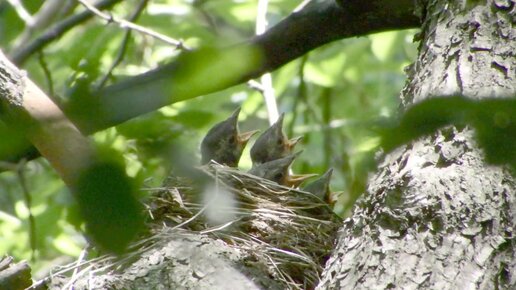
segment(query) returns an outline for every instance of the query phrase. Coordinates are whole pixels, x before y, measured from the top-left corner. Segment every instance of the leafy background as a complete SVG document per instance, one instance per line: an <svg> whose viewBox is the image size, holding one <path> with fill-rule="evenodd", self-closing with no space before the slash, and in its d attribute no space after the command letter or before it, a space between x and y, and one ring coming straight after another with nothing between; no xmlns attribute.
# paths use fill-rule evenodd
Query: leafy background
<svg viewBox="0 0 516 290"><path fill-rule="evenodd" d="M397 115L399 93L405 81L403 70L416 56L416 46L411 42L415 31L397 31L338 41L320 48L272 73L273 84L279 110L286 113L285 128L289 136L305 136L299 147L305 150L293 167L295 173L322 173L331 167L335 169L332 184L332 190L343 192L335 208L336 213L344 216L348 214L354 202L364 190L368 174L375 167L374 156L380 142L378 134L372 129L379 120ZM142 188L159 188L163 179L185 155L194 166L199 161L199 141L213 124L228 117L237 106L241 106L240 130L257 129L265 130L268 125L268 115L261 93L243 84L223 91L174 104L93 135L95 142L115 150L126 161L128 174L139 180ZM43 275L53 265L73 261L85 246L85 240L78 230L82 226L75 202L62 182L46 161L41 159L20 164L0 164L4 169L14 169L0 172L0 255L7 253L19 259L30 259L37 275ZM23 67L34 81L58 102L65 101L70 87L82 79L94 87L103 78L119 52L126 31L97 18L93 19L77 27L32 57ZM223 46L241 42L253 36L257 11L257 1L239 0L199 0L195 1L162 0L150 1L136 23L183 42L191 48L210 45ZM122 63L116 67L109 81L114 82L127 76L145 72L178 55L179 51L160 41L133 31ZM25 25L6 1L0 3L0 46L6 54L14 50ZM267 18L270 27L289 14L300 2L276 0L269 3ZM125 18L132 14L139 1L124 1L111 10L114 16ZM44 1L22 1L30 13L35 13ZM36 236L31 250L29 215L34 216ZM246 151L239 165L244 169L249 168L251 164ZM27 206L23 185L32 199L30 210ZM82 6L73 6L67 14L84 10ZM54 21L62 20L65 15L57 16Z"/></svg>

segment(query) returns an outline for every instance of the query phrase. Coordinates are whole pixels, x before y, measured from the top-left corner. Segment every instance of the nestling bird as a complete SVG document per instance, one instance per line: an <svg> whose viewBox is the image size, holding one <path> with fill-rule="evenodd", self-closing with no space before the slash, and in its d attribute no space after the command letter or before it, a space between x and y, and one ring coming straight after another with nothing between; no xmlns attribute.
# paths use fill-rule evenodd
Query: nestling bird
<svg viewBox="0 0 516 290"><path fill-rule="evenodd" d="M333 169L330 169L327 171L321 176L301 189L304 191L309 192L317 196L322 200L326 200L328 196L329 198L330 192L330 182L333 171Z"/></svg>
<svg viewBox="0 0 516 290"><path fill-rule="evenodd" d="M249 173L259 177L273 181L281 185L291 186L296 187L300 184L305 180L309 178L314 176L313 174L297 175L289 175L289 168L295 159L300 155L302 151L297 152L282 158L260 164L254 164Z"/></svg>
<svg viewBox="0 0 516 290"><path fill-rule="evenodd" d="M331 191L330 186L330 182L333 171L333 169L330 169L321 176L301 189L304 191L309 192L317 196L322 200L332 207L334 206L338 199L343 193L339 191L335 192Z"/></svg>
<svg viewBox="0 0 516 290"><path fill-rule="evenodd" d="M251 149L250 153L253 164L259 164L282 158L290 154L295 145L300 141L302 137L300 137L289 140L287 138L283 131L283 125L284 113L282 113L277 121L262 134L260 135Z"/></svg>
<svg viewBox="0 0 516 290"><path fill-rule="evenodd" d="M327 197L325 200L328 204L330 207L334 207L334 206L339 199L345 192L343 191L331 191L327 196Z"/></svg>
<svg viewBox="0 0 516 290"><path fill-rule="evenodd" d="M250 138L259 131L256 130L243 133L239 133L238 122L238 116L241 109L237 108L228 119L217 124L210 129L202 141L201 146L202 164L205 164L212 160L231 167L235 167L237 166L243 150Z"/></svg>

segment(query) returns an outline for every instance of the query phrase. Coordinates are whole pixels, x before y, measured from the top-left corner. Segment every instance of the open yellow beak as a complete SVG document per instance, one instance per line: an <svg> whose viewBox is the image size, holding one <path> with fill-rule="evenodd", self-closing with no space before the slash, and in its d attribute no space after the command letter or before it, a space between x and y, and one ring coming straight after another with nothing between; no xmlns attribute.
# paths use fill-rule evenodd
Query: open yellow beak
<svg viewBox="0 0 516 290"><path fill-rule="evenodd" d="M253 130L248 132L242 133L241 132L238 136L238 139L239 143L244 145L248 142L251 137L259 132L259 130Z"/></svg>
<svg viewBox="0 0 516 290"><path fill-rule="evenodd" d="M291 187L297 187L306 180L313 177L318 176L318 174L293 174L289 176L288 176L285 181L285 185Z"/></svg>
<svg viewBox="0 0 516 290"><path fill-rule="evenodd" d="M287 141L287 144L286 144L289 151L290 151L295 147L297 143L301 141L303 138L303 136L298 137L294 138L293 138Z"/></svg>

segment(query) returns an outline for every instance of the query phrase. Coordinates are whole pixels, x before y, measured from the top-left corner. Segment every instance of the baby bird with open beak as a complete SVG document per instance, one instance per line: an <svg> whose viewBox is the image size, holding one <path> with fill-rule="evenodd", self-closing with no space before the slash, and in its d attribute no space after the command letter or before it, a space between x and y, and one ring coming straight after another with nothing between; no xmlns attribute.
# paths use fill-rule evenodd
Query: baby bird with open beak
<svg viewBox="0 0 516 290"><path fill-rule="evenodd" d="M300 155L302 151L297 152L282 158L260 164L254 164L249 173L259 177L273 181L281 185L284 185L290 187L295 187L299 186L302 182L316 175L312 174L307 174L293 175L289 174L289 168L295 159Z"/></svg>
<svg viewBox="0 0 516 290"><path fill-rule="evenodd" d="M201 146L202 164L205 164L212 160L231 167L237 167L240 157L245 146L251 137L259 131L256 130L243 133L239 133L238 122L238 118L241 108L237 108L228 119L217 124L210 129L202 141Z"/></svg>
<svg viewBox="0 0 516 290"><path fill-rule="evenodd" d="M317 196L322 200L326 200L327 198L330 194L330 182L333 171L333 169L330 169L327 171L321 176L317 179L303 187L302 190L308 192L309 192Z"/></svg>
<svg viewBox="0 0 516 290"><path fill-rule="evenodd" d="M291 153L295 145L300 141L302 137L295 138L288 140L283 130L283 125L284 113L282 113L277 121L264 132L258 138L251 149L250 153L253 164L260 164L264 163L285 157Z"/></svg>
<svg viewBox="0 0 516 290"><path fill-rule="evenodd" d="M333 207L336 202L338 198L343 192L332 192L330 188L330 183L333 171L334 170L330 168L321 176L317 179L303 187L302 190L313 194L317 196L324 201L329 205Z"/></svg>

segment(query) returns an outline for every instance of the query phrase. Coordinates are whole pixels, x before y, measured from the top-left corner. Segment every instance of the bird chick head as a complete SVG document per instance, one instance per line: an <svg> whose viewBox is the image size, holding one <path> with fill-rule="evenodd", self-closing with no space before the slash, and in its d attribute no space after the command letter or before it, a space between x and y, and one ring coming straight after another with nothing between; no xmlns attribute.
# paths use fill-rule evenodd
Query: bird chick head
<svg viewBox="0 0 516 290"><path fill-rule="evenodd" d="M233 167L237 166L243 150L249 140L257 131L252 131L243 133L239 133L238 122L238 116L240 112L240 107L232 113L232 114L229 118L217 124L210 129L202 141L201 146L202 164L206 164L211 160Z"/></svg>
<svg viewBox="0 0 516 290"><path fill-rule="evenodd" d="M300 155L302 151L297 152L282 158L260 164L254 164L249 173L262 178L270 180L282 185L288 185L289 175L288 171L290 166L296 158Z"/></svg>
<svg viewBox="0 0 516 290"><path fill-rule="evenodd" d="M309 192L317 196L322 200L326 200L327 199L329 194L330 194L330 182L333 171L331 168L327 171L317 179L305 186L302 190Z"/></svg>
<svg viewBox="0 0 516 290"><path fill-rule="evenodd" d="M298 142L300 138L289 140L287 138L283 131L283 125L284 113L282 113L277 121L258 137L250 152L253 164L259 164L282 158L289 155L294 145Z"/></svg>

